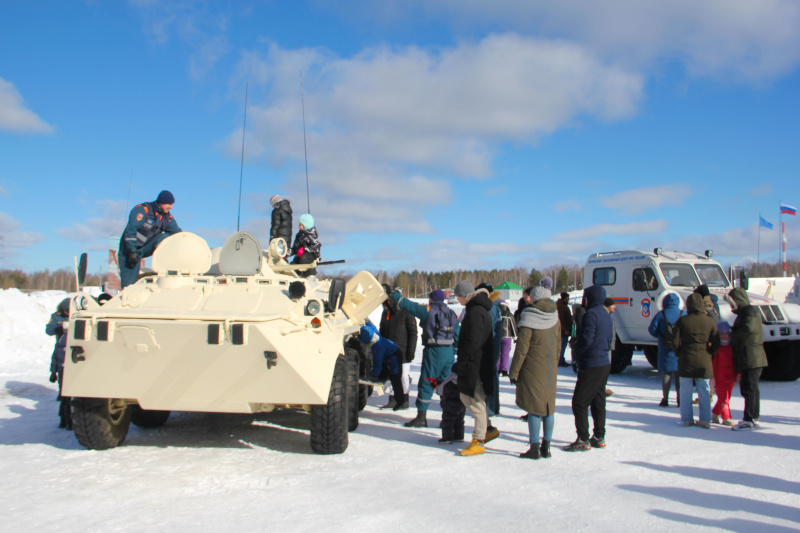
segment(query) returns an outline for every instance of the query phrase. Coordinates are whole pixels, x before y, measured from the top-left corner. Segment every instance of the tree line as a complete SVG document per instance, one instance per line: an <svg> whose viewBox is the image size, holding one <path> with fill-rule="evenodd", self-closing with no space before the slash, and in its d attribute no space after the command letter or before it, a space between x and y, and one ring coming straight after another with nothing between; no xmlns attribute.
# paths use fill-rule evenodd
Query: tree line
<svg viewBox="0 0 800 533"><path fill-rule="evenodd" d="M6 289L15 288L23 290L54 290L75 291L76 278L74 269L63 268L53 271L48 270L26 273L21 270L0 270L0 288ZM94 274L87 273L83 286L101 286L107 277L103 272Z"/></svg>

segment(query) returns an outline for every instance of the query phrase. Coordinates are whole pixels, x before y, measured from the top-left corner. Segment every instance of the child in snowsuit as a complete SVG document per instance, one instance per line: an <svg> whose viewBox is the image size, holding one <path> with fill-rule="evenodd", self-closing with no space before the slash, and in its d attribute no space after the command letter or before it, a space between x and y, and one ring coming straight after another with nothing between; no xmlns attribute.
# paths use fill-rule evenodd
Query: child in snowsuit
<svg viewBox="0 0 800 533"><path fill-rule="evenodd" d="M731 344L731 325L726 321L720 321L718 325L720 340L720 346L713 361L714 386L717 396L717 401L712 410L712 422L722 424L726 426L734 426L729 406L729 402L736 378L736 373L733 361L733 352Z"/></svg>
<svg viewBox="0 0 800 533"><path fill-rule="evenodd" d="M465 418L466 408L460 398L457 382L457 362L452 367L452 372L443 382L438 385L436 390L441 399L442 417L440 424L442 431L442 437L437 441L441 444L450 444L456 442L462 442L464 439Z"/></svg>
<svg viewBox="0 0 800 533"><path fill-rule="evenodd" d="M63 369L65 357L66 337L64 326L68 319L68 315L70 302L70 298L66 298L58 304L56 312L52 314L50 320L46 326L45 330L46 334L56 337L56 342L53 353L51 357L50 377L49 381L52 383L58 382L59 391L58 400L60 400L59 411L60 422L58 428L72 429L70 398L62 396L61 391L63 380Z"/></svg>
<svg viewBox="0 0 800 533"><path fill-rule="evenodd" d="M379 335L378 329L368 320L365 326L360 329L359 340L370 348L372 355L372 371L370 381L377 383L385 382L387 374L392 385L396 406L394 410L400 409L406 401L402 385L400 353L397 344Z"/></svg>
<svg viewBox="0 0 800 533"><path fill-rule="evenodd" d="M299 229L294 241L290 254L296 256L290 264L309 264L319 259L321 250L321 244L318 240L318 234L312 215L305 214L299 217ZM302 271L297 271L298 275L305 277L312 275L316 275L316 269L312 268Z"/></svg>

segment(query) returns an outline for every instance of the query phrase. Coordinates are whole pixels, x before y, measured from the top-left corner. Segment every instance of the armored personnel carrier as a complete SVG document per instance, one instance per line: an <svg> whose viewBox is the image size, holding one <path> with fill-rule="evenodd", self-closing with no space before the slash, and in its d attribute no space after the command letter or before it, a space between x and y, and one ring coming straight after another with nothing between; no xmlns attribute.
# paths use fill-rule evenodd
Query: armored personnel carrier
<svg viewBox="0 0 800 533"><path fill-rule="evenodd" d="M358 384L370 365L356 336L366 317L387 298L382 286L369 272L361 271L346 282L339 277L328 281L300 275L318 264L292 265L285 263L286 242L275 238L265 251L253 235L243 230L231 236L221 249L211 250L203 238L189 232L180 233L163 240L152 258L153 274L128 287L101 307L89 295L77 294L71 303L63 393L72 398L73 424L78 441L88 449L108 449L123 443L131 423L150 428L165 423L171 411L242 413L269 412L276 408L300 408L310 412L311 448L318 454L344 453L348 445L348 432L358 428L358 413L366 405L367 387Z"/></svg>
<svg viewBox="0 0 800 533"><path fill-rule="evenodd" d="M635 350L642 350L652 366L657 367L657 341L648 333L648 327L655 314L661 310L661 303L668 292L679 294L683 303L699 284L707 284L713 299L717 300L721 318L733 324L735 317L725 297L733 288L721 265L713 259L711 250L703 254L683 252L669 252L656 248L653 252L635 251L617 251L589 255L584 270L584 287L595 284L604 286L608 295L616 304L616 312L612 314L617 334L615 349L612 353L611 373L620 373L630 364ZM756 294L748 293L752 305L757 306L762 317L764 346L769 366L763 370L762 379L781 381L794 381L800 377L800 305L778 302Z"/></svg>

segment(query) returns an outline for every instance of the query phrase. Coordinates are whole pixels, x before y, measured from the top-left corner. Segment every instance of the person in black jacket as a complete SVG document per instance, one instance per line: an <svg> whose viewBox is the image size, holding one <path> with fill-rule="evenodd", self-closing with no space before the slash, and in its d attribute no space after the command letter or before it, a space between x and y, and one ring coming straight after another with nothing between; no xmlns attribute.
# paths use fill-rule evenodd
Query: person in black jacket
<svg viewBox="0 0 800 533"><path fill-rule="evenodd" d="M409 385L408 374L411 361L414 360L418 336L417 322L413 315L395 305L391 299L387 299L383 304L383 309L379 329L380 335L394 342L398 347L401 357L403 390L408 399ZM401 410L409 407L408 401L398 407L393 395L387 404L380 408L385 409ZM391 287L387 284L382 284L387 295L392 293Z"/></svg>
<svg viewBox="0 0 800 533"><path fill-rule="evenodd" d="M290 254L296 257L291 261L291 264L309 264L319 259L321 251L321 244L318 239L318 233L313 218L311 214L305 214L299 217L299 229L291 249ZM302 271L298 271L298 275L305 277L316 274L316 267Z"/></svg>
<svg viewBox="0 0 800 533"><path fill-rule="evenodd" d="M584 290L586 309L573 351L573 358L577 363L578 375L572 400L572 407L577 433L577 441L565 447L565 451L587 451L593 447L598 448L605 446L606 384L610 371L609 352L613 338L613 321L603 305L607 294L603 286L593 285ZM594 434L590 439L588 428L588 409L590 405L594 428Z"/></svg>
<svg viewBox="0 0 800 533"><path fill-rule="evenodd" d="M475 421L472 443L459 453L467 456L485 453L484 444L487 439L488 417L486 397L494 392L494 376L496 372L492 334L493 323L489 312L493 306L486 289L475 290L471 284L465 280L457 284L454 291L459 303L466 306L465 315L462 322L458 339L457 359L458 389L461 400L474 417ZM495 431L491 438L499 437L499 432Z"/></svg>
<svg viewBox="0 0 800 533"><path fill-rule="evenodd" d="M271 215L270 241L276 238L282 238L285 240L287 247L291 244L292 230L292 208L288 199L283 199L280 195L274 194L269 201L273 209Z"/></svg>

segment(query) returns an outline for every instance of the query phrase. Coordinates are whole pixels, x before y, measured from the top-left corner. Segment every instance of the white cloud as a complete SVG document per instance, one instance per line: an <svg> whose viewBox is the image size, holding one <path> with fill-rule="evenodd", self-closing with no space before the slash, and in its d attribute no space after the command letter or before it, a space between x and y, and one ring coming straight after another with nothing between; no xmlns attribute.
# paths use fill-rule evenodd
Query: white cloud
<svg viewBox="0 0 800 533"><path fill-rule="evenodd" d="M565 200L567 201L558 202L554 204L554 210L558 212L573 211L577 211L581 210L582 206L580 202L576 200Z"/></svg>
<svg viewBox="0 0 800 533"><path fill-rule="evenodd" d="M628 223L624 224L601 224L586 228L582 228L556 234L550 237L550 241L567 240L579 240L594 239L611 235L655 235L665 232L669 226L669 222L662 219L649 221Z"/></svg>
<svg viewBox="0 0 800 533"><path fill-rule="evenodd" d="M753 187L749 192L749 197L762 197L770 195L773 191L773 187L771 183L761 183Z"/></svg>
<svg viewBox="0 0 800 533"><path fill-rule="evenodd" d="M0 196L9 196L7 189L5 189L1 184L0 186Z"/></svg>
<svg viewBox="0 0 800 533"><path fill-rule="evenodd" d="M54 132L53 127L41 119L37 114L26 108L24 100L13 84L0 77L0 131L4 130L19 133L40 133L49 134Z"/></svg>
<svg viewBox="0 0 800 533"><path fill-rule="evenodd" d="M601 197L600 201L603 206L610 209L618 210L630 215L643 213L659 207L680 205L692 195L692 187L685 184L672 184L628 190L609 196Z"/></svg>
<svg viewBox="0 0 800 533"><path fill-rule="evenodd" d="M63 238L89 244L94 243L101 249L107 246L109 235L121 235L127 222L127 214L125 210L125 201L101 200L96 203L96 208L88 211L98 213L99 216L89 218L83 222L74 222L68 227L55 229L56 233Z"/></svg>
<svg viewBox="0 0 800 533"><path fill-rule="evenodd" d="M33 245L44 241L44 235L34 232L20 231L21 224L9 214L0 212L0 259L19 256L17 249L24 248L31 248Z"/></svg>

